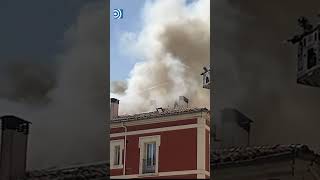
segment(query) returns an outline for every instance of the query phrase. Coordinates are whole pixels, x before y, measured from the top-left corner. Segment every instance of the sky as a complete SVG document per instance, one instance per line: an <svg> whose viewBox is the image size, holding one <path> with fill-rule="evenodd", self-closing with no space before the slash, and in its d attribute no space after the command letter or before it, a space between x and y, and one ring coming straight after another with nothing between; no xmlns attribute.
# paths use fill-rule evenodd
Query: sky
<svg viewBox="0 0 320 180"><path fill-rule="evenodd" d="M120 40L122 35L126 32L138 32L141 28L141 11L143 8L145 0L129 0L131 1L123 0L110 0L110 14L111 12L110 19L110 80L123 80L127 79L130 71L133 67L135 63L136 59L135 59L124 52L124 51L121 47ZM114 19L112 15L114 9L123 9L124 13L123 15L123 19Z"/></svg>

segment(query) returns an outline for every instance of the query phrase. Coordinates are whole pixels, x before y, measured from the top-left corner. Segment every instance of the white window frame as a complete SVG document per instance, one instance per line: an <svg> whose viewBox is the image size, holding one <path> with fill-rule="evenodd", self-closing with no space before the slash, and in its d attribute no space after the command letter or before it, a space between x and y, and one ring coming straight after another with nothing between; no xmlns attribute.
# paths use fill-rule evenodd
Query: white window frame
<svg viewBox="0 0 320 180"><path fill-rule="evenodd" d="M114 140L110 142L110 169L119 169L123 168L123 157L124 143L124 139L119 139L121 140ZM120 164L118 165L114 165L114 160L115 148L116 146L120 146Z"/></svg>
<svg viewBox="0 0 320 180"><path fill-rule="evenodd" d="M141 176L156 175L158 174L159 164L159 151L160 141L161 143L160 135L156 135L154 136L149 136L139 137L139 147L140 151L139 166L139 175ZM147 143L151 143L154 142L156 143L156 158L155 173L143 173L143 161L145 149L145 144Z"/></svg>

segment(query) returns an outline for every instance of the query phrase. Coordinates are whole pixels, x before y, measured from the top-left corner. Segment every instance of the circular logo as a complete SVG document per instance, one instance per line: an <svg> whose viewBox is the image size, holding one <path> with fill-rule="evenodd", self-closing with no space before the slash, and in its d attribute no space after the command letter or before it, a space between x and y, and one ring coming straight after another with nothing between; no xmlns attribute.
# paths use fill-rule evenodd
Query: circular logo
<svg viewBox="0 0 320 180"><path fill-rule="evenodd" d="M113 17L116 19L121 19L123 16L123 10L121 9L114 9L113 13Z"/></svg>

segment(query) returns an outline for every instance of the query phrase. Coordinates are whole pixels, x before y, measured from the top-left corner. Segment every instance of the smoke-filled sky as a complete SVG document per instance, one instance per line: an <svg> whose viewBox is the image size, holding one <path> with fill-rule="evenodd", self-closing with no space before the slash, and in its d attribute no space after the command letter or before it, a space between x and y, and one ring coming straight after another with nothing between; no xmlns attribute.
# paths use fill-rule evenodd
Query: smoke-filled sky
<svg viewBox="0 0 320 180"><path fill-rule="evenodd" d="M86 1L57 1L48 5L42 2L29 2L24 6L17 2L11 1L6 3L6 8L0 11L4 15L11 16L14 20L10 21L6 20L0 31L0 37L5 37L1 43L0 80L1 84L0 93L0 115L12 114L32 122L29 138L27 169L38 169L82 163L105 161L107 157L107 128L106 124L107 118L107 105L105 89L108 81L107 70L107 54L105 49L107 42L107 33L105 17L105 4L100 1ZM5 48L9 51L1 51Z"/></svg>
<svg viewBox="0 0 320 180"><path fill-rule="evenodd" d="M252 131L253 144L301 143L308 144L318 149L320 145L318 140L320 136L319 131L320 123L319 119L320 95L320 88L308 87L296 83L296 67L297 63L296 56L296 47L290 44L284 44L283 41L298 33L297 19L303 15L309 17L314 20L319 11L320 2L316 0L298 1L281 1L271 0L267 1L245 0L213 0L213 27L212 31L213 45L213 57L212 61L215 72L214 73L215 84L214 85L214 120L219 124L220 116L220 110L225 107L233 107L237 108L248 116L254 121Z"/></svg>
<svg viewBox="0 0 320 180"><path fill-rule="evenodd" d="M136 13L139 13L141 18L136 23L141 26L137 27L135 32L129 29L124 31L119 38L120 46L122 53L126 54L130 58L125 61L118 59L112 59L111 62L115 61L124 61L123 66L126 67L126 62L130 63L135 62L132 68L128 74L128 78L111 82L111 96L120 99L120 114L126 114L137 113L154 110L150 103L156 100L156 106L161 107L173 106L175 100L182 95L190 99L190 106L195 107L209 107L209 91L202 88L202 78L200 75L203 71L203 67L209 65L210 61L209 57L210 41L210 0L204 0L190 1L182 0L157 0L153 1L145 1L142 8L138 8ZM119 63L115 66L111 63L111 73L112 69L121 71L122 67ZM118 27L116 23L111 23L111 30ZM124 8L124 17L126 11Z"/></svg>

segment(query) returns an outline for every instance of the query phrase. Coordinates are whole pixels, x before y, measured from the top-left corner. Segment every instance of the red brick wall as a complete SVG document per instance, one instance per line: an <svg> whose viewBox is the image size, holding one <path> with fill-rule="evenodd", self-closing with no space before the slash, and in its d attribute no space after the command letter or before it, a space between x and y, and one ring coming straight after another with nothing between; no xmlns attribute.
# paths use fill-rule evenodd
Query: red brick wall
<svg viewBox="0 0 320 180"><path fill-rule="evenodd" d="M123 169L110 169L110 175L113 176L123 175Z"/></svg>
<svg viewBox="0 0 320 180"><path fill-rule="evenodd" d="M161 141L159 157L159 172L175 171L188 170L197 170L197 128L192 129L188 129L172 131L164 132L161 135Z"/></svg>
<svg viewBox="0 0 320 180"><path fill-rule="evenodd" d="M145 136L160 135L161 142L159 149L159 172L181 171L190 170L197 170L197 128L189 128L191 129L186 129L143 134L133 135L127 135L126 175L139 174L139 162L140 158L139 145L139 137ZM155 123L154 124L140 125L128 127L128 131L132 131L165 127L182 125L193 124L197 124L197 119L189 119L185 120L181 120L169 122ZM171 176L167 178L186 178L190 177L190 179L196 178L196 175L181 175L177 176ZM122 175L122 169L117 169L115 170L111 170L111 176ZM123 132L124 128L111 128L111 134ZM124 139L123 135L122 137L116 137L110 138L111 140ZM208 164L206 162L206 169L209 170L209 158L206 157ZM206 131L206 138L210 135L209 131ZM210 146L207 141L210 139L206 139L206 147ZM206 155L209 153L207 147ZM168 177L159 177L161 179Z"/></svg>
<svg viewBox="0 0 320 180"><path fill-rule="evenodd" d="M139 147L139 136L137 135L133 135L131 136L127 136L127 148L126 165L126 174L139 174L139 158L140 154Z"/></svg>
<svg viewBox="0 0 320 180"><path fill-rule="evenodd" d="M145 136L160 135L161 137L161 143L159 149L159 172L175 171L186 170L195 170L197 167L197 128L187 129L180 130L168 131L157 133L151 133L140 135L133 135L127 136L127 142L126 171L126 175L133 174L139 174L139 158L140 154L139 149L139 137ZM111 176L118 175L122 174L122 170L120 174L118 170L111 170ZM116 138L111 138L111 140L118 139Z"/></svg>

